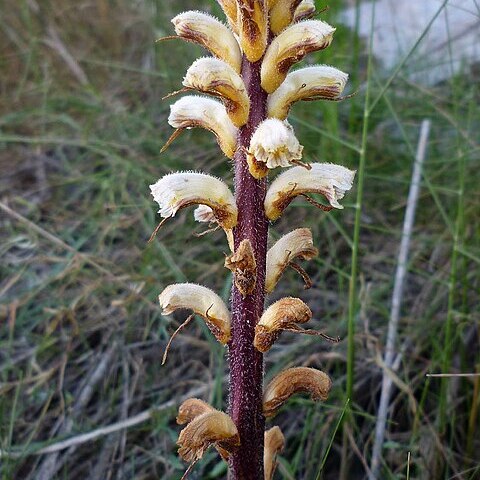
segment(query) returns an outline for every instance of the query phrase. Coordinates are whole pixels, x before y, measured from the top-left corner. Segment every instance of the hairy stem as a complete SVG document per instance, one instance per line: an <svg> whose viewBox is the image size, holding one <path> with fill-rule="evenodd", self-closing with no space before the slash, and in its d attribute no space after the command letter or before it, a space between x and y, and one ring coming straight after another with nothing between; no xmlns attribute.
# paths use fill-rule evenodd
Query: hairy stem
<svg viewBox="0 0 480 480"><path fill-rule="evenodd" d="M263 480L263 450L265 421L262 411L263 365L263 355L254 348L254 329L263 311L264 301L265 268L267 247L268 223L263 206L266 190L266 180L255 180L249 172L244 149L249 147L251 137L258 124L266 118L266 101L267 95L260 86L260 70L261 62L249 63L244 56L242 64L242 75L250 97L251 107L248 123L240 129L237 150L234 158L235 166L235 194L239 214L238 223L234 231L234 243L236 249L242 240L247 239L251 242L255 255L257 268L257 280L254 292L244 298L234 285L232 292L231 308L232 314L232 339L229 345L230 383L229 412L238 429L242 444L231 458L230 465L230 480Z"/></svg>

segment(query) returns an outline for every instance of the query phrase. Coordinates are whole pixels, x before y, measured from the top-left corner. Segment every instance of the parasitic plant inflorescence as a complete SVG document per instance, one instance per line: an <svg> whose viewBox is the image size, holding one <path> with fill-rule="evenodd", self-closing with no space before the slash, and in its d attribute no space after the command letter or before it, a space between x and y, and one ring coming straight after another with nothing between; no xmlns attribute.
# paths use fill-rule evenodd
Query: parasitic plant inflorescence
<svg viewBox="0 0 480 480"><path fill-rule="evenodd" d="M181 172L167 174L151 186L152 195L160 207L161 224L186 206L195 205L194 220L225 230L229 251L224 265L234 276L230 308L210 288L190 283L168 285L158 297L165 316L183 308L193 312L176 330L171 339L197 315L201 317L217 340L228 348L230 371L228 413L218 411L201 399L189 399L180 406L177 422L185 426L178 439L180 457L190 463L184 478L211 445L229 465L229 479L234 480L273 480L277 454L284 449L285 439L278 426L265 431L265 419L274 416L280 407L295 393L307 392L313 400L326 400L332 384L328 375L319 370L303 367L289 368L280 373L263 389L263 354L269 351L282 332L288 332L329 337L317 331L301 328L314 317L309 307L299 298L285 297L265 308L265 296L273 292L286 268L291 267L301 275L307 289L313 285L310 278L297 261L313 259L318 253L309 228L298 228L283 236L267 250L269 223L278 219L293 200L300 196L324 211L343 208L339 202L352 186L355 172L339 165L302 161L304 150L287 118L291 108L297 101L340 100L349 76L332 66L318 65L290 70L309 53L327 48L332 42L335 29L324 21L315 19L315 2L311 0L217 0L225 14L228 25L206 13L191 11L181 13L172 20L176 36L204 47L212 55L196 60L187 70L181 89L167 96L193 91L202 95L185 95L172 104L168 122L175 130L164 149L185 129L200 127L213 132L223 154L234 163L234 192L221 180L205 173ZM284 169L268 185L269 178L278 168ZM321 194L328 203L319 203L312 195Z"/></svg>

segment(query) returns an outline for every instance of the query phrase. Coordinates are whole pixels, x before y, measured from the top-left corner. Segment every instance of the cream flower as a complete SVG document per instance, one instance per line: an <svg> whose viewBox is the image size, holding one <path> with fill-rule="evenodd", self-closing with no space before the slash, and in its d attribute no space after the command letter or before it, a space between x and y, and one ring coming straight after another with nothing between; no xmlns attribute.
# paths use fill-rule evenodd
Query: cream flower
<svg viewBox="0 0 480 480"><path fill-rule="evenodd" d="M240 45L245 55L250 62L256 62L263 56L267 44L268 32L268 15L267 0L237 0L239 20L238 21Z"/></svg>
<svg viewBox="0 0 480 480"><path fill-rule="evenodd" d="M193 204L199 204L206 205L210 207L217 222L225 229L231 229L237 224L237 209L233 195L226 184L221 180L209 175L195 172L179 172L166 175L150 187L154 200L159 204L160 208L158 212L162 217L167 218L173 217L178 210Z"/></svg>
<svg viewBox="0 0 480 480"><path fill-rule="evenodd" d="M323 49L329 46L333 38L335 28L324 22L316 20L307 20L292 25L285 29L272 41L267 50L263 59L261 69L261 84L264 90L271 93L277 89L284 80L291 66L305 57L308 53Z"/></svg>
<svg viewBox="0 0 480 480"><path fill-rule="evenodd" d="M267 294L273 291L285 269L290 266L300 273L306 282L306 287L311 285L308 275L297 265L292 262L296 259L308 260L318 255L318 250L314 247L311 230L307 228L300 228L294 230L280 238L268 251L266 259L266 271L265 290Z"/></svg>
<svg viewBox="0 0 480 480"><path fill-rule="evenodd" d="M212 132L216 135L217 141L224 154L229 158L233 158L236 148L238 130L230 119L224 105L217 101L209 98L198 96L185 96L170 106L171 110L168 120L168 123L177 130L170 138L162 150L163 151L178 135L184 129L196 127L202 127Z"/></svg>
<svg viewBox="0 0 480 480"><path fill-rule="evenodd" d="M282 120L287 118L291 105L296 102L301 100L308 101L324 99L327 100L338 99L344 89L349 76L341 71L333 67L322 65L320 66L313 66L304 68L288 73L284 82L268 98L268 115Z"/></svg>
<svg viewBox="0 0 480 480"><path fill-rule="evenodd" d="M242 78L235 72L233 68L222 60L210 57L197 59L188 70L183 81L183 85L188 89L192 89L219 97L224 104L228 115L233 124L237 127L243 126L248 120L250 105L250 101Z"/></svg>
<svg viewBox="0 0 480 480"><path fill-rule="evenodd" d="M215 56L230 64L235 71L239 73L241 69L241 63L242 55L238 43L230 30L216 18L206 13L197 11L188 11L180 14L172 19L175 29L177 35L186 40L199 44L208 50Z"/></svg>
<svg viewBox="0 0 480 480"><path fill-rule="evenodd" d="M314 0L303 0L296 9L294 17L294 22L297 22L311 18L315 13L316 9Z"/></svg>
<svg viewBox="0 0 480 480"><path fill-rule="evenodd" d="M188 309L201 316L205 321L207 325L220 343L225 344L230 340L230 326L231 318L230 313L222 299L214 292L206 287L191 283L181 283L167 286L159 296L159 303L163 310L162 315L168 315L179 309Z"/></svg>
<svg viewBox="0 0 480 480"><path fill-rule="evenodd" d="M274 6L270 9L270 27L274 35L278 35L283 29L292 23L297 8L301 2L301 0L277 0Z"/></svg>
<svg viewBox="0 0 480 480"><path fill-rule="evenodd" d="M264 177L268 173L268 169L272 169L278 167L287 167L299 161L302 157L302 152L303 148L296 137L293 129L289 123L271 118L264 121L258 126L251 139L250 146L247 157L250 173L257 179Z"/></svg>
<svg viewBox="0 0 480 480"><path fill-rule="evenodd" d="M344 207L338 203L352 186L355 172L348 169L342 166L324 163L311 163L311 171L301 167L294 167L281 174L275 178L267 192L264 204L267 217L271 220L275 220L279 218L284 210L296 196L300 195L305 196L309 193L315 193L324 195L332 207L325 207L312 201L317 207L327 210L334 208L342 209Z"/></svg>

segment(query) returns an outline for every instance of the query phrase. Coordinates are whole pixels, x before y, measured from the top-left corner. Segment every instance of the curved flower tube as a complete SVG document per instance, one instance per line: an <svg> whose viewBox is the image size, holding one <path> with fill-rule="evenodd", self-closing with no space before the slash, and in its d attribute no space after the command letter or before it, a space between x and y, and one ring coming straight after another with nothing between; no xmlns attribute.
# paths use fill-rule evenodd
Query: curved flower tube
<svg viewBox="0 0 480 480"><path fill-rule="evenodd" d="M293 395L297 393L309 393L312 400L316 401L320 400L325 401L327 398L332 385L330 378L323 372L314 368L302 367L296 367L287 369L278 374L267 386L264 391L263 402L263 411L265 416L268 417L275 415L279 408Z"/></svg>
<svg viewBox="0 0 480 480"><path fill-rule="evenodd" d="M205 57L196 60L187 71L182 84L188 89L194 89L220 98L224 104L228 115L233 124L237 127L241 127L247 122L250 108L250 101L242 78L236 73L232 67L222 60L210 57Z"/></svg>
<svg viewBox="0 0 480 480"><path fill-rule="evenodd" d="M270 11L270 27L274 35L278 35L282 30L292 23L297 9L302 0L277 0L273 6Z"/></svg>
<svg viewBox="0 0 480 480"><path fill-rule="evenodd" d="M267 50L264 57L261 68L261 84L263 89L269 93L271 93L277 89L284 80L291 66L301 60L309 53L323 49L329 46L332 41L335 28L324 22L317 20L307 20L291 25L284 30L272 41Z"/></svg>
<svg viewBox="0 0 480 480"><path fill-rule="evenodd" d="M275 220L279 218L284 210L291 202L296 197L300 195L305 196L309 193L323 194L330 203L330 207L319 204L311 200L314 205L324 210L330 210L331 208L344 209L338 202L352 186L355 172L342 166L325 163L311 163L311 171L301 167L294 167L276 177L268 189L264 203L266 215L271 220Z"/></svg>
<svg viewBox="0 0 480 480"><path fill-rule="evenodd" d="M313 66L304 68L288 73L284 82L268 97L268 115L283 120L287 118L291 105L296 102L300 101L329 100L337 100L342 93L348 79L348 75L341 71L333 67L322 65L320 66Z"/></svg>
<svg viewBox="0 0 480 480"><path fill-rule="evenodd" d="M250 62L256 62L262 57L266 49L268 33L268 21L267 0L237 0L238 8L238 22L240 46L245 55Z"/></svg>
<svg viewBox="0 0 480 480"><path fill-rule="evenodd" d="M230 27L237 36L239 32L238 27L238 6L236 0L217 0L224 12L228 20Z"/></svg>
<svg viewBox="0 0 480 480"><path fill-rule="evenodd" d="M285 445L285 439L281 430L277 425L265 432L264 449L264 467L265 469L264 480L273 480L274 473L278 464L276 460L277 454L283 450Z"/></svg>
<svg viewBox="0 0 480 480"><path fill-rule="evenodd" d="M228 116L225 106L221 103L213 99L199 96L185 96L170 106L171 111L167 122L176 130L169 139L162 149L162 153L184 129L188 129L196 127L200 127L208 130L215 134L218 144L225 155L229 158L233 158L236 148L238 130Z"/></svg>
<svg viewBox="0 0 480 480"><path fill-rule="evenodd" d="M240 73L242 55L237 41L232 33L224 24L214 17L206 13L197 11L188 11L179 14L171 20L175 28L176 35L186 40L200 45L208 50L215 56L230 64L237 73Z"/></svg>

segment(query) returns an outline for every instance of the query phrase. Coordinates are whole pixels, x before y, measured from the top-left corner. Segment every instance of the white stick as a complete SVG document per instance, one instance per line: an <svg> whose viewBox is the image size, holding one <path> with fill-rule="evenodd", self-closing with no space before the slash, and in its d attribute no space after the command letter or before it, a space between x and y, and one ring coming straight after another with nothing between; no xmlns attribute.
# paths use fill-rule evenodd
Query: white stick
<svg viewBox="0 0 480 480"><path fill-rule="evenodd" d="M393 291L384 362L385 366L383 373L381 394L375 433L371 463L371 472L368 480L377 480L379 470L387 417L392 384L391 376L388 375L386 370L392 368L395 355L395 346L399 321L404 282L407 271L408 254L420 189L421 178L430 128L430 120L422 120L420 134L413 171L405 215Z"/></svg>

